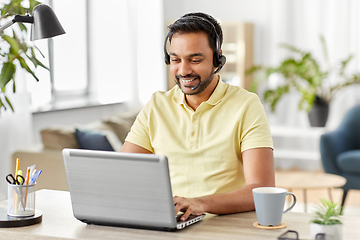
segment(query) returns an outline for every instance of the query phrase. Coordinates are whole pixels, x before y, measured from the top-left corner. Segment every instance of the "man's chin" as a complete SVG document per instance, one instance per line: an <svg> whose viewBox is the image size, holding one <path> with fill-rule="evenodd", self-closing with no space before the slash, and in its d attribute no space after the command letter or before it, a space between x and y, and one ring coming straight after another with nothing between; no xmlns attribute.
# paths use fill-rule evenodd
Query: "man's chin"
<svg viewBox="0 0 360 240"><path fill-rule="evenodd" d="M197 91L196 90L192 90L192 87L194 86L185 86L187 87L183 86L179 86L182 92L187 95L192 95L196 94Z"/></svg>

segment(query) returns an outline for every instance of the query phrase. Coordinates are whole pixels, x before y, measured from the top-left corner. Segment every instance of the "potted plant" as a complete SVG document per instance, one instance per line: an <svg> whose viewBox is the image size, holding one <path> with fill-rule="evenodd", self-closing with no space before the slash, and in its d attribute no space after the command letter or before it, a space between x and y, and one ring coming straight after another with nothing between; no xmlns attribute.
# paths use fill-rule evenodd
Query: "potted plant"
<svg viewBox="0 0 360 240"><path fill-rule="evenodd" d="M270 104L272 112L274 111L279 100L293 89L300 93L301 98L297 107L301 110L306 110L309 114L310 122L312 126L325 126L328 114L329 104L339 90L347 86L360 83L360 74L349 75L345 73L346 68L353 57L352 55L341 61L339 65L330 65L326 43L324 37L320 36L324 57L326 61L326 70L321 68L319 63L310 52L303 51L289 44L281 44L280 47L287 49L295 55L286 59L281 62L279 66L275 67L267 67L259 65L247 70L247 74L251 74L257 72L261 72L264 74L258 74L259 79L255 79L255 85L258 85L260 81L269 79L272 74L277 74L282 76L283 82L278 86L273 89L267 89L264 94L264 100ZM338 84L330 84L330 77L336 77ZM321 121L315 117L323 117L325 118ZM255 90L253 86L253 91Z"/></svg>
<svg viewBox="0 0 360 240"><path fill-rule="evenodd" d="M36 56L36 52L41 52L27 40L27 27L22 23L18 23L19 29L12 28L11 34L7 34L3 32L0 33L0 42L1 40L0 52L0 110L7 110L7 106L13 111L15 111L9 99L6 95L6 88L11 87L13 92L16 92L15 74L19 67L25 70L30 74L38 81L39 81L34 72L34 68L41 67L48 69ZM1 7L1 15L0 20L6 19L10 17L12 18L16 15L24 15L28 12L32 12L33 8L41 2L34 0L29 0L29 8L23 7L23 0L13 0Z"/></svg>
<svg viewBox="0 0 360 240"><path fill-rule="evenodd" d="M325 233L325 239L330 240L341 240L342 236L342 223L338 218L342 213L342 208L337 206L337 204L325 199L321 199L322 205L317 206L318 210L315 212L316 218L310 221L310 233L311 239L316 239L316 235L320 233Z"/></svg>

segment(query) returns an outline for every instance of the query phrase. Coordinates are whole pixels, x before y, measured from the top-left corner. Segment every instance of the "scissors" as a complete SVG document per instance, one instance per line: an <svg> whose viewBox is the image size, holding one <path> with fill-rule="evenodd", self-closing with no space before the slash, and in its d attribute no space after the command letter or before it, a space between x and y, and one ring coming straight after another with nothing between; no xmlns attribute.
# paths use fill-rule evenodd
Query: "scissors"
<svg viewBox="0 0 360 240"><path fill-rule="evenodd" d="M24 180L23 176L19 175L16 175L16 179L12 174L8 174L6 177L6 181L11 184L16 185L23 185L25 181ZM23 196L21 189L20 190L18 186L15 190L16 194L18 194L20 202L20 204L22 205L24 212L25 210L25 206L23 200Z"/></svg>
<svg viewBox="0 0 360 240"><path fill-rule="evenodd" d="M20 175L16 175L16 178L13 178L15 177L11 174L8 174L6 177L6 181L11 184L18 185L23 185L25 181L24 177Z"/></svg>

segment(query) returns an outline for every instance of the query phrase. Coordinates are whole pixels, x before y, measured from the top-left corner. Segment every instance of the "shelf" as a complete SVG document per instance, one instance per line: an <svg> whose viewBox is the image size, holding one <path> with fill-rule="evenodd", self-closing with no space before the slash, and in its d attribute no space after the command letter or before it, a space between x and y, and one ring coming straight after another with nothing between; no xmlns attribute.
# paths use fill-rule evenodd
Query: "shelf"
<svg viewBox="0 0 360 240"><path fill-rule="evenodd" d="M296 141L296 139L303 139L319 141L321 135L327 132L327 128L323 127L300 127L296 128L296 127L279 126L271 125L270 128L273 139L275 142L275 138L282 138L287 140L285 141ZM313 161L320 161L321 159L320 150L318 145L316 146L312 145L312 148L318 148L311 151L305 148L301 149L301 147L295 150L284 148L279 147L274 150L274 157L280 159L306 160Z"/></svg>
<svg viewBox="0 0 360 240"><path fill-rule="evenodd" d="M289 150L275 149L274 152L274 156L275 158L290 159L306 160L313 161L319 161L321 158L320 153L318 152L303 151L297 150Z"/></svg>
<svg viewBox="0 0 360 240"><path fill-rule="evenodd" d="M306 138L318 138L328 130L324 127L316 127L300 128L292 127L274 126L270 126L271 133L273 137L287 137Z"/></svg>

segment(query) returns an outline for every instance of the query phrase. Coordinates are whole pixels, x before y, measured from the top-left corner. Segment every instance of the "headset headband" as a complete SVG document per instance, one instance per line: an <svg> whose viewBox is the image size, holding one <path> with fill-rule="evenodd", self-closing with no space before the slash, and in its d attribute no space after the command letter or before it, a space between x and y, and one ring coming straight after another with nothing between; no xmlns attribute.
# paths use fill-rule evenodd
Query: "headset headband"
<svg viewBox="0 0 360 240"><path fill-rule="evenodd" d="M205 22L213 28L213 31L215 35L216 49L213 56L213 63L214 67L219 67L221 64L221 67L225 64L226 60L225 56L220 53L220 41L219 36L213 23L212 23L208 20L202 17L198 16L190 15L191 16L186 16L181 18L178 20L176 21L183 20L199 20ZM172 32L170 30L166 35L164 43L164 48L165 62L168 66L170 63L170 56L168 53L166 48L167 42Z"/></svg>

